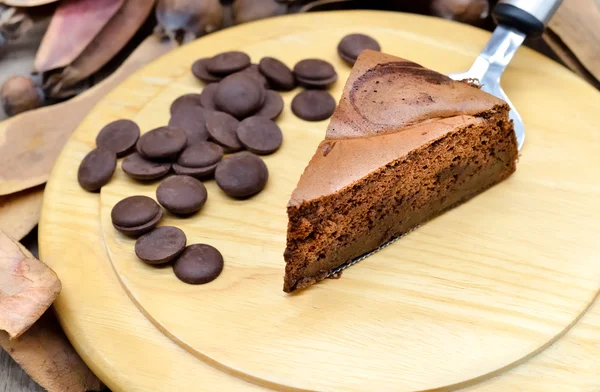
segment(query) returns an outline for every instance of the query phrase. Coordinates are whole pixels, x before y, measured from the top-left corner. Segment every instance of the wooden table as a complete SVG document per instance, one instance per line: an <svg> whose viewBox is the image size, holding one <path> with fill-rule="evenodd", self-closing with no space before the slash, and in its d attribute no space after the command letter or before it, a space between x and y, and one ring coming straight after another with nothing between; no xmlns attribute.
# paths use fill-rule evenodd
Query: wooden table
<svg viewBox="0 0 600 392"><path fill-rule="evenodd" d="M87 195L76 203L68 202L68 190L64 196L51 202L67 205L69 210L69 225L75 224L84 230L74 232L78 239L59 236L45 239L43 256L48 255L47 261L62 276L81 277L81 255L85 254L87 259L98 258L105 261L89 266L93 269L88 271L94 279L86 282L70 280L57 304L66 332L95 372L117 390L145 390L152 389L165 390L178 385L186 385L189 389L200 377L210 388L225 390L255 390L256 386L231 377L204 362L189 357L188 353L162 335L138 312L123 292L108 262L105 249L98 240L98 201L96 195ZM599 384L596 379L600 367L595 354L598 330L598 304L590 313L558 343L523 365L478 385L473 390L493 391L498 390L536 390L545 391L558 387L562 390L598 389ZM123 371L122 361L129 363L138 355L140 346L144 348L144 356L150 365L138 366L127 366L127 371ZM55 232L66 224L66 220L57 220L49 216L43 224L47 233ZM125 333L127 345L138 349L129 351L114 334L134 329L136 333ZM166 375L163 364L178 361L185 357L185 367L170 368ZM86 121L88 127L95 126L93 121L99 121L101 111L96 111ZM87 145L91 137L82 133L75 138L75 143ZM56 193L63 183L51 181L48 188ZM420 20L419 26L410 26L416 30L426 29L425 22ZM94 309L89 309L89 299L96 297ZM69 168L64 175L71 178L75 169ZM404 20L397 26L407 26L411 21ZM160 84L160 79L147 79ZM101 347L93 342L103 341ZM74 158L62 156L62 160ZM563 74L557 70L556 77ZM476 50L468 47L469 53Z"/></svg>

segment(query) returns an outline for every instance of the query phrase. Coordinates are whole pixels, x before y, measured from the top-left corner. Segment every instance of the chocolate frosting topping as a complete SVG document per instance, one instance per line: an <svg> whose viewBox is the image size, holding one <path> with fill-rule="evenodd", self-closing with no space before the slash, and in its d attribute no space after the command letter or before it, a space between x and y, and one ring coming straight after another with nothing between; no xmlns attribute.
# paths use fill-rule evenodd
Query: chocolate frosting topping
<svg viewBox="0 0 600 392"><path fill-rule="evenodd" d="M504 102L466 83L455 81L446 76L425 68L418 64L376 51L366 50L359 57L345 85L344 92L327 130L326 139L334 139L370 136L401 131L404 127L408 127L425 121L451 117L459 115L476 115Z"/></svg>
<svg viewBox="0 0 600 392"><path fill-rule="evenodd" d="M393 56L366 49L359 57L345 85L343 94L327 129L325 141L321 142L292 195L289 206L293 206L334 193L350 185L387 164L406 155L415 149L431 143L458 128L481 123L484 119L480 115L507 104L503 101L467 83L452 80L446 76L422 67L418 64Z"/></svg>

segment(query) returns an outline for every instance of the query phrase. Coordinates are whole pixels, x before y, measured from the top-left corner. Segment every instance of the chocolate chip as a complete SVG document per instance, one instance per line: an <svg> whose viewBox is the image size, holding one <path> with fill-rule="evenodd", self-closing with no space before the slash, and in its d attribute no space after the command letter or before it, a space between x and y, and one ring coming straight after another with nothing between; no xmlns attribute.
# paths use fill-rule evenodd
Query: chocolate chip
<svg viewBox="0 0 600 392"><path fill-rule="evenodd" d="M208 58L203 58L198 60L193 64L191 69L194 76L198 79L206 83L212 83L219 82L222 78L221 76L215 75L209 72L206 67L207 63L210 59Z"/></svg>
<svg viewBox="0 0 600 392"><path fill-rule="evenodd" d="M239 151L242 147L237 136L237 128L239 124L238 120L226 113L220 112L209 112L206 116L206 126L211 138L225 149L225 152L232 152Z"/></svg>
<svg viewBox="0 0 600 392"><path fill-rule="evenodd" d="M173 264L173 269L176 276L182 281L189 284L203 284L211 282L219 276L223 270L224 264L223 258L220 252L215 248L209 245L203 244L195 244L187 247Z"/></svg>
<svg viewBox="0 0 600 392"><path fill-rule="evenodd" d="M111 212L111 219L114 227L119 231L128 235L140 235L153 229L158 223L162 217L162 211L159 205L151 198L144 196L131 196L120 201L114 206Z"/></svg>
<svg viewBox="0 0 600 392"><path fill-rule="evenodd" d="M202 107L201 98L201 94L186 94L181 96L174 100L170 107L170 115L174 115L179 109L191 107Z"/></svg>
<svg viewBox="0 0 600 392"><path fill-rule="evenodd" d="M329 118L335 110L336 104L335 99L327 91L319 90L307 90L296 95L292 101L291 107L294 114L295 114L302 119L309 121L320 121Z"/></svg>
<svg viewBox="0 0 600 392"><path fill-rule="evenodd" d="M181 128L177 128L168 126L154 129L143 135L140 139L140 148L142 151L144 156L153 159L171 159L178 155L178 153L182 151L186 145L187 139L185 132Z"/></svg>
<svg viewBox="0 0 600 392"><path fill-rule="evenodd" d="M222 190L230 196L238 198L244 198L252 196L263 190L268 180L268 168L261 158L249 152L244 151L230 156L219 163L215 173L215 178L218 185Z"/></svg>
<svg viewBox="0 0 600 392"><path fill-rule="evenodd" d="M169 126L183 129L185 132L188 146L208 140L209 136L207 129L206 131L205 116L205 109L199 106L190 106L186 107L183 107L179 109L173 114L169 122Z"/></svg>
<svg viewBox="0 0 600 392"><path fill-rule="evenodd" d="M256 64L251 64L251 65L238 73L243 74L249 76L255 80L259 85L266 89L270 89L270 85L269 83L265 77L259 70L259 66Z"/></svg>
<svg viewBox="0 0 600 392"><path fill-rule="evenodd" d="M282 133L278 125L274 122L266 117L254 116L255 117L250 117L241 122L237 130L238 137L241 143L250 151L257 154L270 154L276 151L281 145L283 137Z"/></svg>
<svg viewBox="0 0 600 392"><path fill-rule="evenodd" d="M257 111L261 106L265 97L265 91L254 79L247 75L242 73L237 73L227 77L220 82L214 96L214 102L218 110L228 113L237 118L243 118Z"/></svg>
<svg viewBox="0 0 600 392"><path fill-rule="evenodd" d="M168 211L176 215L188 215L199 211L205 203L207 199L207 192L205 186L198 180L192 177L184 175L177 175L165 179L158 187L156 193L158 202Z"/></svg>
<svg viewBox="0 0 600 392"><path fill-rule="evenodd" d="M375 39L363 34L350 34L343 38L338 45L337 50L340 57L344 60L351 64L355 63L358 57L363 51L368 49L377 51L381 51L381 48L379 44Z"/></svg>
<svg viewBox="0 0 600 392"><path fill-rule="evenodd" d="M218 83L214 83L207 86L202 90L201 99L202 104L205 109L213 110L217 110L216 107L214 100L214 97L218 87Z"/></svg>
<svg viewBox="0 0 600 392"><path fill-rule="evenodd" d="M334 83L336 82L338 78L337 73L331 77L326 79L313 80L311 79L306 79L298 76L297 78L298 84L306 88L313 89L321 89L330 87Z"/></svg>
<svg viewBox="0 0 600 392"><path fill-rule="evenodd" d="M104 148L98 148L88 153L80 164L78 171L78 181L81 187L87 191L94 192L99 190L110 181L116 168L117 161L117 157L114 152Z"/></svg>
<svg viewBox="0 0 600 392"><path fill-rule="evenodd" d="M158 163L147 160L137 153L133 153L124 159L121 166L122 170L130 177L137 180L144 181L155 180L164 177L171 170L171 163Z"/></svg>
<svg viewBox="0 0 600 392"><path fill-rule="evenodd" d="M255 113L255 116L261 116L266 117L270 119L275 119L280 115L283 110L284 106L284 102L280 94L275 91L271 90L266 90L265 97L265 101L263 105L259 111Z"/></svg>
<svg viewBox="0 0 600 392"><path fill-rule="evenodd" d="M192 168L212 166L217 163L223 158L224 152L222 147L212 142L205 141L188 147L185 149L179 157L177 163L182 166Z"/></svg>
<svg viewBox="0 0 600 392"><path fill-rule="evenodd" d="M300 61L296 64L293 71L296 76L303 79L316 80L330 79L337 74L334 68L331 64L326 61L319 59L308 59Z"/></svg>
<svg viewBox="0 0 600 392"><path fill-rule="evenodd" d="M175 259L182 253L185 248L187 240L184 232L180 228L169 226L163 226L155 229L139 238L136 242L135 247L136 256L148 264L154 265L167 263Z"/></svg>
<svg viewBox="0 0 600 392"><path fill-rule="evenodd" d="M176 174L181 175L187 175L202 180L206 180L214 177L214 174L218 165L218 163L210 166L194 168L182 166L178 164L173 164L173 169Z"/></svg>
<svg viewBox="0 0 600 392"><path fill-rule="evenodd" d="M96 145L116 153L117 157L122 157L133 151L136 143L140 136L140 129L136 123L130 120L122 119L110 123L103 127L97 136L96 141Z"/></svg>
<svg viewBox="0 0 600 392"><path fill-rule="evenodd" d="M282 62L272 57L264 57L259 64L259 70L266 78L272 87L275 89L283 91L289 91L295 88L296 82L292 70Z"/></svg>
<svg viewBox="0 0 600 392"><path fill-rule="evenodd" d="M211 73L219 75L227 75L241 70L249 66L251 62L250 57L245 53L237 51L231 51L227 52L224 52L214 56L206 62L206 69Z"/></svg>

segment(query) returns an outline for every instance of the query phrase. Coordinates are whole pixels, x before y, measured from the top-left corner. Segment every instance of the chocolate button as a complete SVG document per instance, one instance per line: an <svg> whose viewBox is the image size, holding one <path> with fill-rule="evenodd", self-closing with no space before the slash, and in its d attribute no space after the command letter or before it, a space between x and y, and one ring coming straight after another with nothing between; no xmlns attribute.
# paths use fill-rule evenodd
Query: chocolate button
<svg viewBox="0 0 600 392"><path fill-rule="evenodd" d="M206 141L187 147L179 157L177 163L182 166L192 168L205 167L213 165L219 162L223 158L224 152L222 147L216 144Z"/></svg>
<svg viewBox="0 0 600 392"><path fill-rule="evenodd" d="M232 155L220 162L217 167L215 174L215 178L218 185L222 190L230 196L238 198L244 198L252 196L263 190L268 180L268 169L265 163L257 156L249 152L241 152Z"/></svg>
<svg viewBox="0 0 600 392"><path fill-rule="evenodd" d="M266 98L264 103L260 110L254 114L257 116L261 116L266 117L270 119L275 119L280 115L283 110L284 106L284 102L280 94L275 91L271 90L267 90L265 94Z"/></svg>
<svg viewBox="0 0 600 392"><path fill-rule="evenodd" d="M170 107L170 114L172 115L178 111L179 109L191 107L202 107L201 98L201 94L187 94L181 96L174 100Z"/></svg>
<svg viewBox="0 0 600 392"><path fill-rule="evenodd" d="M150 161L145 159L137 153L133 153L124 159L121 166L122 170L131 178L142 181L155 180L164 177L171 170L171 163L159 163Z"/></svg>
<svg viewBox="0 0 600 392"><path fill-rule="evenodd" d="M306 90L295 96L292 102L291 106L293 113L302 119L309 121L320 121L329 118L335 110L336 104L335 99L327 91L319 90Z"/></svg>
<svg viewBox="0 0 600 392"><path fill-rule="evenodd" d="M181 175L187 175L202 180L206 180L214 177L214 174L218 165L218 163L210 166L194 168L182 166L178 164L173 164L173 169L176 174Z"/></svg>
<svg viewBox="0 0 600 392"><path fill-rule="evenodd" d="M145 196L138 195L134 196L128 197L118 202L111 211L111 217L113 224L120 226L129 227L139 226L148 222L155 218L160 211L159 205L152 198Z"/></svg>
<svg viewBox="0 0 600 392"><path fill-rule="evenodd" d="M333 66L329 63L323 60L319 59L307 59L301 61L296 64L293 71L296 76L303 79L318 80L329 79L336 75L336 72Z"/></svg>
<svg viewBox="0 0 600 392"><path fill-rule="evenodd" d="M170 226L163 226L157 228L141 237L136 241L135 250L137 257L148 264L154 265L167 263L175 259L182 253L185 248L187 240L184 232L178 228Z"/></svg>
<svg viewBox="0 0 600 392"><path fill-rule="evenodd" d="M337 50L340 57L344 60L351 64L354 64L359 56L363 51L368 49L377 51L381 51L381 48L379 44L375 39L363 34L350 34L343 38L338 45Z"/></svg>
<svg viewBox="0 0 600 392"><path fill-rule="evenodd" d="M142 151L144 156L153 159L169 159L174 157L186 147L187 139L185 132L180 128L170 127L168 126L155 129L143 135L140 139L140 148Z"/></svg>
<svg viewBox="0 0 600 392"><path fill-rule="evenodd" d="M253 79L261 86L266 89L269 89L270 87L269 83L265 77L259 70L259 66L256 64L251 64L250 66L239 72L239 74L243 74L249 76Z"/></svg>
<svg viewBox="0 0 600 392"><path fill-rule="evenodd" d="M218 83L214 83L207 86L202 90L201 99L202 104L205 109L214 110L216 110L216 106L214 101L214 97L218 87Z"/></svg>
<svg viewBox="0 0 600 392"><path fill-rule="evenodd" d="M130 120L123 119L111 122L102 129L97 136L96 141L96 145L116 153L117 157L122 157L133 151L136 143L140 136L140 129L136 123Z"/></svg>
<svg viewBox="0 0 600 392"><path fill-rule="evenodd" d="M220 112L211 112L206 114L206 127L212 139L224 148L226 152L232 152L239 151L242 147L237 136L237 128L239 124L238 120L226 113Z"/></svg>
<svg viewBox="0 0 600 392"><path fill-rule="evenodd" d="M191 70L194 76L198 79L206 83L212 83L219 82L222 78L221 76L215 75L209 72L206 67L207 62L211 59L207 58L202 58L193 63Z"/></svg>
<svg viewBox="0 0 600 392"><path fill-rule="evenodd" d="M243 118L257 111L262 105L264 98L264 90L254 79L244 73L239 73L228 76L220 82L214 96L214 103L218 109L231 115L237 118Z"/></svg>
<svg viewBox="0 0 600 392"><path fill-rule="evenodd" d="M173 214L178 215L188 215L199 211L205 203L207 199L207 192L205 186L198 180L189 176L180 175L170 177L165 180L158 186L156 194L159 202L163 207Z"/></svg>
<svg viewBox="0 0 600 392"><path fill-rule="evenodd" d="M185 107L181 107L178 111L173 114L169 122L169 126L183 129L185 132L187 140L187 145L193 145L208 140L209 136L205 123L205 109L199 106L189 106Z"/></svg>
<svg viewBox="0 0 600 392"><path fill-rule="evenodd" d="M220 252L215 248L209 245L203 244L195 244L187 247L173 264L173 269L176 276L182 281L189 284L204 284L212 281L220 275L224 266L223 258Z"/></svg>
<svg viewBox="0 0 600 392"><path fill-rule="evenodd" d="M250 57L245 53L236 51L227 52L221 53L213 57L206 62L206 69L211 73L219 75L227 75L241 70L249 66L251 62Z"/></svg>
<svg viewBox="0 0 600 392"><path fill-rule="evenodd" d="M78 171L78 181L81 187L87 191L94 192L99 190L110 181L116 168L117 161L117 157L114 152L104 148L98 148L88 153L80 164Z"/></svg>
<svg viewBox="0 0 600 392"><path fill-rule="evenodd" d="M285 91L288 91L294 89L296 84L294 75L290 68L282 62L272 57L264 57L259 64L259 70L266 78L274 89Z"/></svg>
<svg viewBox="0 0 600 392"><path fill-rule="evenodd" d="M157 203L151 198L144 196L132 196L119 201L113 208L111 212L111 218L114 228L127 235L135 236L143 234L153 229L158 224L162 217L162 211Z"/></svg>
<svg viewBox="0 0 600 392"><path fill-rule="evenodd" d="M336 82L338 78L337 73L331 77L326 79L313 80L311 79L306 79L298 76L297 78L298 84L304 87L309 88L318 89L327 88L331 85Z"/></svg>
<svg viewBox="0 0 600 392"><path fill-rule="evenodd" d="M253 116L255 117L250 117L241 122L237 130L238 137L241 143L250 151L257 154L269 154L275 152L281 145L283 137L281 130L276 123L265 117Z"/></svg>

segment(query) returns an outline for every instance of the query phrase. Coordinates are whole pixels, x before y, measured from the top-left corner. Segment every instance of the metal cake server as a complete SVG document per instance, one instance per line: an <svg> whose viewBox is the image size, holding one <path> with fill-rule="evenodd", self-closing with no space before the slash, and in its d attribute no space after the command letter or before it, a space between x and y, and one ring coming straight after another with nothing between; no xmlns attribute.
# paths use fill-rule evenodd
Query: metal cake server
<svg viewBox="0 0 600 392"><path fill-rule="evenodd" d="M498 25L494 31L489 41L468 71L447 75L456 80L474 79L480 84L482 90L502 99L508 103L511 109L509 115L513 121L519 150L523 147L525 136L525 128L521 117L500 85L501 76L516 52L527 36L533 36L540 35L562 2L562 0L500 0L494 9L492 15Z"/></svg>
<svg viewBox="0 0 600 392"><path fill-rule="evenodd" d="M527 36L538 36L542 34L547 24L561 4L563 0L499 0L492 13L494 19L498 25L494 31L489 41L468 71L447 75L456 80L472 79L480 84L482 90L500 98L509 104L511 109L509 115L513 121L519 150L523 147L525 136L525 128L521 117L512 103L500 85L501 76L516 52ZM332 277L349 267L365 259L390 245L409 233L410 231L394 238L372 251L353 259L330 272L327 277Z"/></svg>

